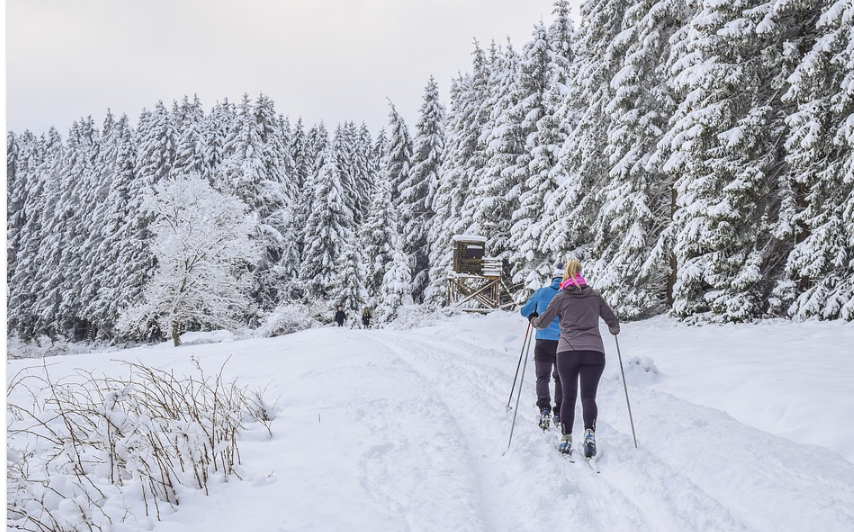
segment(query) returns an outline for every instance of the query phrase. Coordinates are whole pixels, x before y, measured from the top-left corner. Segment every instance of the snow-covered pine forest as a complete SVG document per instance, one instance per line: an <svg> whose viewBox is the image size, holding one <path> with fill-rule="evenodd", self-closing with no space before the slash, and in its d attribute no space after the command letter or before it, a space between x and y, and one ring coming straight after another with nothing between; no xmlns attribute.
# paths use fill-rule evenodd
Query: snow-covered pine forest
<svg viewBox="0 0 854 532"><path fill-rule="evenodd" d="M153 104L135 119L109 114L101 125L88 116L75 122L64 136L55 128L40 136L27 131L7 134L7 322L10 336L40 338L134 339L237 324L256 327L274 310L293 305L319 304L327 315L340 303L354 319L368 305L380 323L393 320L402 304L443 304L453 234L486 235L488 254L502 258L506 276L520 300L546 280L557 257L578 256L588 277L624 320L668 312L684 320L745 321L771 316L854 321L854 0L589 0L573 22L566 1L557 0L550 21L533 23L530 40L519 47L509 42L473 43L471 69L452 80L444 102L436 79L427 82L419 115L411 127L390 103L388 125L375 133L353 122L309 125L289 118L265 95L206 106L195 97Z"/></svg>

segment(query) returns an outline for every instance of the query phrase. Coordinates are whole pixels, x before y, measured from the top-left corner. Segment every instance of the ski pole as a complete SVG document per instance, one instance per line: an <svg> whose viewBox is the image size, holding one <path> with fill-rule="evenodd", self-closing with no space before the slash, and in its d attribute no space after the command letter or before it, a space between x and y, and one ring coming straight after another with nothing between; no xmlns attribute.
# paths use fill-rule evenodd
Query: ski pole
<svg viewBox="0 0 854 532"><path fill-rule="evenodd" d="M530 322L529 322L526 330L525 337L523 340L522 348L514 377L513 384L511 388L511 391L506 408L508 411L511 409L510 404L514 390L515 390L516 380L518 376L521 363L531 326Z"/></svg>
<svg viewBox="0 0 854 532"><path fill-rule="evenodd" d="M519 391L517 397L516 406L514 412L513 421L511 426L511 430L507 448L502 455L503 456L509 450L512 439L513 434L515 427L515 423L518 412L519 401L521 396L522 388L526 366L527 364L528 354L530 350L531 339L534 337L531 334L527 339L527 348L524 349L525 355L525 363L522 367L522 372L520 380Z"/></svg>
<svg viewBox="0 0 854 532"><path fill-rule="evenodd" d="M629 399L626 383L622 360L620 352L619 343L616 335L614 335L615 340L617 349L620 366L624 387L630 421L633 437L635 447L638 448L634 425L632 415Z"/></svg>

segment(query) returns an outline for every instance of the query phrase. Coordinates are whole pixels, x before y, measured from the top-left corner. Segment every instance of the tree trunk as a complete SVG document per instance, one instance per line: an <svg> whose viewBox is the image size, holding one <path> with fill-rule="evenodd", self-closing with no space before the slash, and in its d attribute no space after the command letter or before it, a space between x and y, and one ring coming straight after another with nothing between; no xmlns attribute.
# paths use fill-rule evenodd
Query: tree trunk
<svg viewBox="0 0 854 532"><path fill-rule="evenodd" d="M667 283L666 294L667 306L672 309L674 301L674 295L673 293L675 285L678 279L677 277L678 265L675 251L671 248L669 251L669 256L670 270ZM678 195L675 186L671 185L670 223L673 224L674 215L677 209L677 197Z"/></svg>
<svg viewBox="0 0 854 532"><path fill-rule="evenodd" d="M179 334L179 328L178 323L173 321L172 326L172 336L175 348L181 344Z"/></svg>

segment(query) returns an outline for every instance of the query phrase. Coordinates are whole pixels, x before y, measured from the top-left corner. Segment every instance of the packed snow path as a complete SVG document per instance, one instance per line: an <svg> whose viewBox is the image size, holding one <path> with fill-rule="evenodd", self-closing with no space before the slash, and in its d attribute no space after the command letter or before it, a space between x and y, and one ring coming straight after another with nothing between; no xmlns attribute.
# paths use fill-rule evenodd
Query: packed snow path
<svg viewBox="0 0 854 532"><path fill-rule="evenodd" d="M608 366L599 391L600 474L594 474L578 456L572 464L555 451L556 430L544 432L536 426L533 362L528 360L512 444L506 450L513 414L506 407L525 331L523 319L507 316L411 330L316 329L279 338L51 358L52 374L63 368L92 367L104 372L121 371L117 359L136 360L178 373L192 373L191 357L201 360L208 371L216 370L228 359L224 376L264 389L266 398L278 401L272 439L262 430L247 433L240 444L243 480L213 487L210 497L187 491L178 510L152 526L155 531L223 530L282 531L332 530L517 532L567 529L591 531L854 531L854 465L832 451L774 436L738 422L724 412L691 403L644 386L629 386L640 449L634 448L616 354L606 343ZM129 522L115 530L141 530ZM9 372L28 363L13 360Z"/></svg>

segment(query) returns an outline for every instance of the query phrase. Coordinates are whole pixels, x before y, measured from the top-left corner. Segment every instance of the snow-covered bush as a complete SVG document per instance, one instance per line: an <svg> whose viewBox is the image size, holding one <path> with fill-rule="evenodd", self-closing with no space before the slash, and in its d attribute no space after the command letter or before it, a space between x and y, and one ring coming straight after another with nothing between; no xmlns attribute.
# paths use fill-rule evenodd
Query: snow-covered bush
<svg viewBox="0 0 854 532"><path fill-rule="evenodd" d="M7 357L11 359L40 358L71 354L118 351L120 344L115 345L111 342L94 341L74 342L66 340L53 340L45 336L29 341L22 340L16 336L9 336L7 340Z"/></svg>
<svg viewBox="0 0 854 532"><path fill-rule="evenodd" d="M623 371L625 375L626 382L630 385L635 386L647 386L653 384L659 380L660 373L652 358L645 356L631 356L623 357ZM616 380L621 379L619 366L614 364L609 369L610 372L609 377Z"/></svg>
<svg viewBox="0 0 854 532"><path fill-rule="evenodd" d="M263 324L254 332L257 337L273 337L293 333L320 325L324 313L329 314L327 306L323 305L308 306L294 303L290 303L278 307L267 316Z"/></svg>
<svg viewBox="0 0 854 532"><path fill-rule="evenodd" d="M11 378L9 389L24 388L32 399L31 404L9 402L7 406L7 526L15 529L35 531L75 531L107 530L119 523L146 523L177 507L181 489L207 490L212 478L224 479L235 474L234 468L239 462L236 438L248 422L262 423L269 432L274 408L263 400L261 392L254 392L223 381L222 370L213 377L206 376L197 362L198 376L178 378L174 374L137 364L130 364L127 378L98 378L82 371L58 382L51 379L47 366L27 370Z"/></svg>

